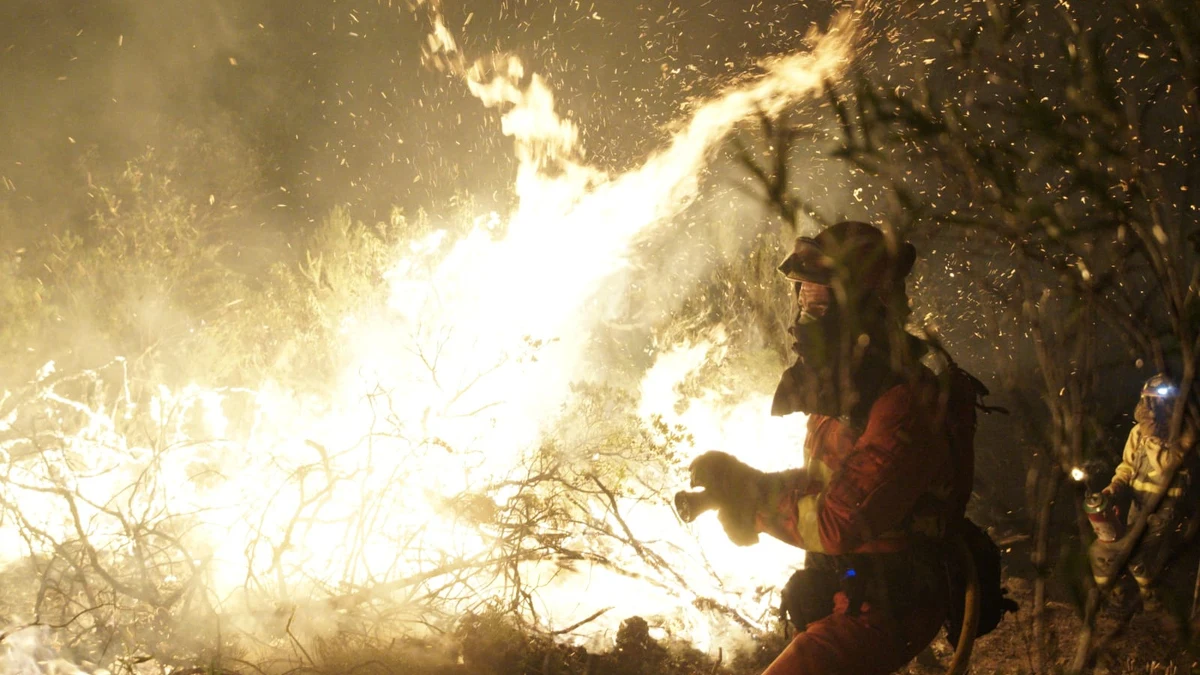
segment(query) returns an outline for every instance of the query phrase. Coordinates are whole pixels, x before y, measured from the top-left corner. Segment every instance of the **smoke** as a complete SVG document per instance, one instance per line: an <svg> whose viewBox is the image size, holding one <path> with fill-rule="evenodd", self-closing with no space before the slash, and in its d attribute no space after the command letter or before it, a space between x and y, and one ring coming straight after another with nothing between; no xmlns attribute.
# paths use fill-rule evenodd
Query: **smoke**
<svg viewBox="0 0 1200 675"><path fill-rule="evenodd" d="M454 340L437 340L438 353L452 352L456 343L473 353L461 363L479 363L479 348L496 351L486 362L499 363L526 340L554 340L552 367L526 381L524 393L513 398L539 407L523 409L519 419L541 420L565 396L568 384L579 377L593 328L606 320L618 318L594 298L623 297L629 277L612 275L629 266L633 242L666 226L698 199L701 177L721 143L739 123L758 114L774 116L817 93L825 80L835 77L850 61L856 35L850 11L837 16L824 37L810 36L811 49L764 61L762 75L732 84L696 106L665 147L628 172L612 176L585 163L577 126L557 113L553 93L539 76L528 77L517 58L494 59L500 67L491 74L477 63L468 66L436 5L429 5L432 29L426 59L463 79L485 106L502 108L501 130L514 139L519 166L514 187L518 204L497 235L479 228L452 246L437 263L405 264L393 273L394 297L403 299L406 323L419 334L427 326L454 325ZM680 232L672 248L683 256L688 248L711 247L711 240L699 233ZM710 263L687 265L697 277L682 276L674 286L688 289ZM653 324L669 316L675 305L659 302ZM660 280L648 280L659 291L672 287ZM739 230L737 223L720 223L723 228Z"/></svg>
<svg viewBox="0 0 1200 675"><path fill-rule="evenodd" d="M109 671L104 669L86 671L60 656L58 650L53 645L49 628L44 626L12 626L0 632L0 671L9 675L109 675Z"/></svg>
<svg viewBox="0 0 1200 675"><path fill-rule="evenodd" d="M650 28L682 20L671 10L632 32L669 43L651 81L592 69L585 79L621 90L621 96L564 99L559 83L575 70L544 71L514 52L468 60L467 51L523 22L490 3L432 10L428 37L403 9L376 3L334 5L313 0L294 3L124 4L110 17L38 16L61 29L77 19L85 24L93 55L74 67L86 86L41 99L34 94L51 65L28 72L26 101L76 112L69 123L86 126L63 145L60 126L48 123L38 132L46 144L15 144L27 163L70 164L47 148L93 145L104 159L144 144L167 144L180 126L197 130L196 148L225 155L225 164L188 164L186 151L175 162L185 210L194 209L254 265L269 267L268 248L284 249L330 202L348 202L377 221L382 205L426 206L436 213L386 274L388 302L335 318L347 361L319 397L306 397L275 381L240 390L166 389L100 412L50 465L30 469L29 486L82 489L92 504L110 505L118 494L155 514L162 539L205 561L195 575L213 589L213 609L248 634L308 638L340 629L342 612L327 596L356 600L359 587L401 594L494 552L493 533L477 524L530 498L515 488L547 456L571 470L604 462L582 422L554 441L570 447L556 454L546 429L577 401L577 384L631 379L638 417L688 429L687 439L651 439L650 450L666 447L645 470L610 469L628 479L607 503L590 503L578 521L612 527L617 508L630 516L630 539L665 543L694 588L662 583L652 589L586 564L573 574L527 562L518 571L543 593L544 625L559 627L595 610L584 603L622 598L624 611L683 615L661 621L704 644L719 644L728 625L697 618L694 603L715 597L760 623L791 562L782 551L734 549L710 518L684 531L660 497L680 481L680 466L701 450L723 446L767 470L799 461L798 420L767 420L767 395L781 364L770 325L756 326L740 344L712 307L715 292L745 303L787 297L772 287L775 233L753 197L721 184L737 172L719 159L728 137L761 114L775 117L816 100L824 81L841 77L859 46L861 16L839 13L822 36L805 19L784 30L738 19L728 32L778 47L745 77L686 76L713 67L712 53L689 62L680 49L704 41L687 30ZM128 545L117 507L86 509L90 534L122 551ZM441 612L504 589L506 579L498 575L460 587ZM756 297L746 299L721 273L755 255ZM21 178L8 197L36 204L59 188ZM646 563L606 538L600 545L611 560L653 576ZM161 567L147 574L170 591L193 559ZM606 20L622 3L574 16L566 32ZM150 414L147 439L128 435L124 415ZM823 175L810 174L802 188L828 190L830 204L845 200ZM149 283L133 289L126 311L146 314ZM75 525L56 502L41 510L68 534ZM744 50L720 59L720 74L751 65ZM254 250L240 226L276 234ZM590 545L578 531L544 533L578 547ZM598 359L593 352L607 341L626 351ZM600 396L598 426L618 406ZM14 105L0 115L32 125ZM430 69L418 67L416 44L424 45ZM101 110L87 125L82 100ZM437 209L454 192L461 208ZM423 619L415 609L395 624ZM239 430L233 409L250 418ZM557 12L536 25L557 26ZM84 216L79 229L99 227Z"/></svg>

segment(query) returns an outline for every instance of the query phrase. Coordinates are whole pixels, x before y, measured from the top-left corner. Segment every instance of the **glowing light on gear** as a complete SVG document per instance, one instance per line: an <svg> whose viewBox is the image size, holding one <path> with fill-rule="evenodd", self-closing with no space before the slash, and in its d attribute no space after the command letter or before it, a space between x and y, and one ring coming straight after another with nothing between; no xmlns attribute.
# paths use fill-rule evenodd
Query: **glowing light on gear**
<svg viewBox="0 0 1200 675"><path fill-rule="evenodd" d="M1156 393L1160 396L1168 396L1171 392L1171 388L1168 386L1161 386L1156 389Z"/></svg>
<svg viewBox="0 0 1200 675"><path fill-rule="evenodd" d="M1073 481L1078 482L1082 482L1087 476L1086 472L1083 468L1079 467L1073 467L1070 472L1070 475Z"/></svg>

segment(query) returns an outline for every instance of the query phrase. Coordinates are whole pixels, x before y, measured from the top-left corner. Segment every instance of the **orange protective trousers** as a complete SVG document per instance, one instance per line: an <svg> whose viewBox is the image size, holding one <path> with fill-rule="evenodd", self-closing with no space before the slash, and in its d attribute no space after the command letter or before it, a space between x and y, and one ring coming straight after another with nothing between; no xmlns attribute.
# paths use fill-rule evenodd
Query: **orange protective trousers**
<svg viewBox="0 0 1200 675"><path fill-rule="evenodd" d="M903 667L933 640L942 626L946 613L941 603L918 607L897 619L865 602L857 615L848 614L849 602L845 593L839 592L835 597L834 611L831 615L811 624L792 641L768 667L763 675L887 675Z"/></svg>

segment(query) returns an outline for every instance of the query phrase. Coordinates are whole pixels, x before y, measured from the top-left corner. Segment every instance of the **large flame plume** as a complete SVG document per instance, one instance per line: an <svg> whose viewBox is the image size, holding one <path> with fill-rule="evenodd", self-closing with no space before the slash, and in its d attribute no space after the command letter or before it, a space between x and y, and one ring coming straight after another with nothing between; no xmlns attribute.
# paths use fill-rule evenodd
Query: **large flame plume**
<svg viewBox="0 0 1200 675"><path fill-rule="evenodd" d="M343 318L350 360L323 398L304 398L270 383L251 389L161 389L146 397L129 393L123 359L90 373L58 375L50 364L27 390L6 394L0 408L5 551L20 551L41 567L46 593L56 594L76 625L90 625L111 610L143 606L133 629L168 632L170 623L204 615L256 639L265 654L361 618L362 607L388 608L371 615L373 630L407 630L448 621L489 601L503 602L543 628L598 640L631 613L654 618L653 626L704 646L722 643L731 627L763 628L771 621L769 589L801 558L793 548L736 549L710 517L687 529L676 520L666 497L681 486L689 458L708 448L724 448L767 470L797 465L803 421L768 418L769 391L704 391L681 402L678 385L701 368L724 362L730 345L720 329L663 350L627 399L608 383L588 349L624 290L617 284L637 239L666 224L697 198L701 176L717 145L742 121L759 114L776 115L814 93L849 60L855 34L852 14L843 12L807 51L765 61L763 75L734 84L696 108L667 146L632 171L610 176L586 163L576 126L556 114L551 89L513 57L468 65L434 5L428 5L433 27L427 54L462 79L483 105L502 109L502 132L512 137L520 164L514 188L519 204L512 214L480 214L465 236L436 231L412 244L391 271L388 306ZM74 577L84 573L44 562L56 553L98 571L107 589L99 598ZM648 432L619 434L628 419L638 421Z"/></svg>

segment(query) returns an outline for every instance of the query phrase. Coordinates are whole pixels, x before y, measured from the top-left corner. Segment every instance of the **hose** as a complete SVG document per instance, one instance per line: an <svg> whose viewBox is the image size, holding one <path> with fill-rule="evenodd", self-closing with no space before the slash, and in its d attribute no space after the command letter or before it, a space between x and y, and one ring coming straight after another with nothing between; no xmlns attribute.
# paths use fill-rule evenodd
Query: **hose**
<svg viewBox="0 0 1200 675"><path fill-rule="evenodd" d="M947 675L963 675L967 669L977 631L981 608L978 570L972 553L963 536L953 536L953 548L960 558L966 581L965 604L962 624L956 648L947 671Z"/></svg>

